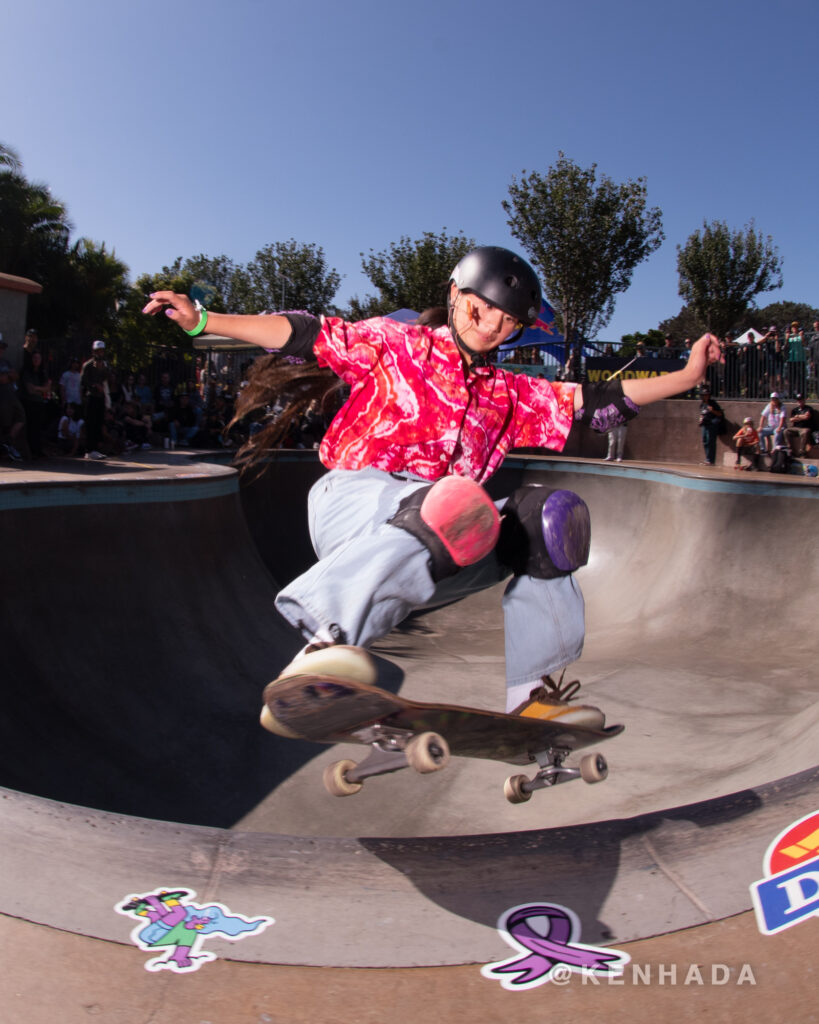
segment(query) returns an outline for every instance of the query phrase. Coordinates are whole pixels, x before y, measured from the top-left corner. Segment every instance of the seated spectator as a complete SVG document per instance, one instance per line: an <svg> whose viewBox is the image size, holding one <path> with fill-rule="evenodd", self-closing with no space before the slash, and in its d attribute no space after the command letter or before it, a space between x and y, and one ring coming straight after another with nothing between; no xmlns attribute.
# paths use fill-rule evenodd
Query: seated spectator
<svg viewBox="0 0 819 1024"><path fill-rule="evenodd" d="M175 403L174 388L168 372L161 372L160 380L153 392L153 410L152 417L154 429L163 434L168 434L170 423L175 410Z"/></svg>
<svg viewBox="0 0 819 1024"><path fill-rule="evenodd" d="M121 421L125 434L125 451L132 451L138 449L147 450L153 447L151 439L151 417L149 413L142 414L138 403L134 400L123 403Z"/></svg>
<svg viewBox="0 0 819 1024"><path fill-rule="evenodd" d="M106 454L120 455L126 449L126 434L124 425L119 414L112 408L105 408L102 427L101 450Z"/></svg>
<svg viewBox="0 0 819 1024"><path fill-rule="evenodd" d="M190 396L186 393L182 393L177 399L173 411L169 413L168 431L172 443L187 447L191 444L199 432L199 426L196 411L190 402Z"/></svg>
<svg viewBox="0 0 819 1024"><path fill-rule="evenodd" d="M785 447L784 431L787 423L786 413L778 392L771 392L770 400L761 413L759 426L760 444L760 449L762 453L770 454L775 447Z"/></svg>
<svg viewBox="0 0 819 1024"><path fill-rule="evenodd" d="M84 446L85 437L84 428L84 421L79 416L79 405L69 401L66 406L65 411L58 424L57 440L59 448L62 454L68 456L76 456Z"/></svg>
<svg viewBox="0 0 819 1024"><path fill-rule="evenodd" d="M28 454L26 439L26 415L13 382L14 375L11 365L3 358L0 362L0 444L7 455L15 461L21 461L23 457L19 449L22 446Z"/></svg>
<svg viewBox="0 0 819 1024"><path fill-rule="evenodd" d="M139 404L141 412L152 414L153 410L153 392L144 373L138 373L137 380L134 389L134 397Z"/></svg>
<svg viewBox="0 0 819 1024"><path fill-rule="evenodd" d="M792 410L790 417L790 425L786 428L785 433L792 456L799 458L805 458L811 445L813 440L813 433L817 428L817 415L815 410L806 404L803 394L799 393L796 397L798 405Z"/></svg>
<svg viewBox="0 0 819 1024"><path fill-rule="evenodd" d="M759 435L753 424L751 416L746 416L740 429L733 437L736 447L736 456L735 469L750 470L758 467L759 445ZM746 467L741 464L743 455L749 463Z"/></svg>

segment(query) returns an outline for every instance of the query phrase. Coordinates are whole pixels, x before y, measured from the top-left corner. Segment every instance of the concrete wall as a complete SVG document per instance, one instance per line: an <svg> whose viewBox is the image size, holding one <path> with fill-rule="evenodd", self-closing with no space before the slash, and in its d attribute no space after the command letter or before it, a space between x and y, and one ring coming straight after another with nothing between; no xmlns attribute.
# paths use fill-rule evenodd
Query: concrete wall
<svg viewBox="0 0 819 1024"><path fill-rule="evenodd" d="M29 294L39 294L43 288L34 281L0 272L0 334L8 346L5 356L16 369L22 360L22 350L25 332L28 298Z"/></svg>
<svg viewBox="0 0 819 1024"><path fill-rule="evenodd" d="M626 458L631 460L694 463L702 462L704 455L699 426L699 400L669 399L646 407L629 425L626 446ZM718 439L717 464L722 463L722 453L733 450L731 439L745 416L751 415L756 425L765 402L761 400L725 400L720 403L726 415L727 431ZM573 430L568 444L563 454L568 457L603 458L607 449L607 435L599 435L587 428ZM789 413L794 403L787 402L786 407Z"/></svg>

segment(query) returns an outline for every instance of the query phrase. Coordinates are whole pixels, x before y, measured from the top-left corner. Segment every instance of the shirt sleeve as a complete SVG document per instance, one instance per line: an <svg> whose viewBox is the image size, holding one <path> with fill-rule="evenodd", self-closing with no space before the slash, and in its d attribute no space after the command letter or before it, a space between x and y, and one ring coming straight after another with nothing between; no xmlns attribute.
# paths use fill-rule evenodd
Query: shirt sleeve
<svg viewBox="0 0 819 1024"><path fill-rule="evenodd" d="M323 317L320 330L313 347L315 354L320 365L327 366L347 384L354 384L372 370L377 363L384 343L384 331L379 329L379 320L374 320L349 323L338 318Z"/></svg>
<svg viewBox="0 0 819 1024"><path fill-rule="evenodd" d="M515 375L517 384L517 397L515 415L514 447L544 447L559 451L563 449L574 419L574 395L578 385L564 382L554 382L522 375Z"/></svg>

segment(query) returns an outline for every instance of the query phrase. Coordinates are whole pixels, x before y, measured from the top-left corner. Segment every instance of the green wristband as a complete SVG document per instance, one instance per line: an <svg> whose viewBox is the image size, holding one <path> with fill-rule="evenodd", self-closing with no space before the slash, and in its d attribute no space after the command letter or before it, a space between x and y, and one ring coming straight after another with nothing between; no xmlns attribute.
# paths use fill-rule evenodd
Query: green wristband
<svg viewBox="0 0 819 1024"><path fill-rule="evenodd" d="M196 327L191 330L185 330L185 333L192 337L197 336L203 332L207 324L208 314L207 310L202 309L200 315L200 319Z"/></svg>

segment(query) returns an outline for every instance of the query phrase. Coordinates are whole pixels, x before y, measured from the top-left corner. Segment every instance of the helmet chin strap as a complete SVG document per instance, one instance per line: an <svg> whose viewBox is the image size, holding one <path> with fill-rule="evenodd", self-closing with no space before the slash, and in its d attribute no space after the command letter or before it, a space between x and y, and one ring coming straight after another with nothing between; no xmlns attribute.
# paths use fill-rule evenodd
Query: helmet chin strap
<svg viewBox="0 0 819 1024"><path fill-rule="evenodd" d="M458 347L464 355L468 357L467 369L471 372L475 369L489 366L491 353L483 353L477 352L468 346L455 328L454 319L454 304L448 296L447 304L448 308L448 325L451 333ZM458 293L462 295L465 293Z"/></svg>
<svg viewBox="0 0 819 1024"><path fill-rule="evenodd" d="M447 304L448 310L448 326L457 346L469 359L467 368L470 372L475 369L491 366L491 357L496 350L494 349L488 352L477 352L468 346L456 329L454 323L454 305L448 296ZM517 340L524 331L522 326L508 341Z"/></svg>

